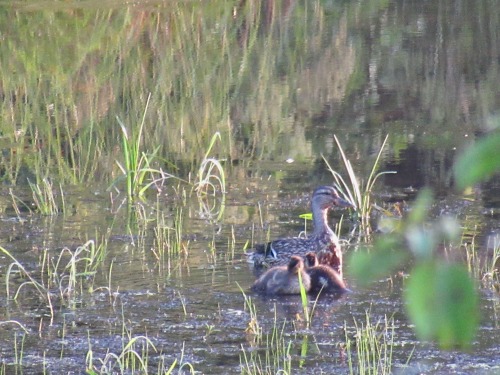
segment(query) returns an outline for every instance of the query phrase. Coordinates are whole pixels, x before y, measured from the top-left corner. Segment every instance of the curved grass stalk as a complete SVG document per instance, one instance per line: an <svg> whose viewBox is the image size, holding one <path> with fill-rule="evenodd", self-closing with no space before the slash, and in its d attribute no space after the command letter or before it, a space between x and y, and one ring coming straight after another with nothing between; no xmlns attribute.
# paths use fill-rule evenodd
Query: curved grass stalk
<svg viewBox="0 0 500 375"><path fill-rule="evenodd" d="M8 298L10 295L10 286L9 288L10 280L10 276L12 272L13 267L17 267L24 277L25 277L30 281L24 282L26 283L21 284L20 288L26 284L30 284L33 285L42 298L47 299L48 293L47 289L40 283L33 278L20 262L15 259L13 255L11 255L9 251L0 246L0 250L8 257L13 261L8 267L6 274L6 293ZM15 300L18 295L18 290L13 299Z"/></svg>
<svg viewBox="0 0 500 375"><path fill-rule="evenodd" d="M30 206L26 204L23 200L18 197L13 193L12 188L9 188L9 195L11 196L12 200L12 205L16 213L18 220L23 220L21 217L21 212L19 208L18 203L19 203L27 209L30 214L34 213L33 212Z"/></svg>
<svg viewBox="0 0 500 375"><path fill-rule="evenodd" d="M125 180L126 185L127 196L131 202L137 196L141 199L145 191L152 185L158 183L158 181L173 177L172 175L151 167L152 162L156 159L160 146L156 147L152 153L146 153L141 150L141 146L144 130L147 110L151 99L151 95L149 93L142 119L137 132L129 134L127 128L120 118L116 118L121 129L122 139L123 164L118 161L116 163L123 174L113 181L110 188L120 181ZM153 178L151 183L145 184L145 179L148 174L154 175L158 174L162 177L158 179Z"/></svg>
<svg viewBox="0 0 500 375"><path fill-rule="evenodd" d="M209 156L217 140L221 141L221 137L220 132L216 132L212 137L204 158L198 170L197 179L195 186L196 194L208 194L208 189L212 190L214 194L219 191L225 194L226 192L225 185L226 187L225 174L224 169L221 163L218 159Z"/></svg>
<svg viewBox="0 0 500 375"><path fill-rule="evenodd" d="M50 325L52 325L54 316L54 312L49 290L43 285L34 279L19 261L7 250L0 246L0 251L2 252L13 261L8 267L5 277L6 279L6 290L7 298L10 298L10 278L12 271L13 267L17 267L24 277L26 277L29 281L24 282L17 288L16 292L13 297L15 301L18 297L21 289L25 286L31 285L35 288L39 295L47 304L51 313Z"/></svg>
<svg viewBox="0 0 500 375"><path fill-rule="evenodd" d="M352 203L355 205L355 209L361 220L361 226L364 231L368 231L370 226L369 221L370 213L372 208L371 195L374 185L381 175L397 173L394 171L385 171L376 173L379 166L380 159L383 151L387 143L388 135L385 138L380 148L369 175L365 183L357 176L337 137L334 135L343 163L349 177L349 182L345 181L341 174L334 170L326 158L322 156L329 170L332 174L335 181L335 184L341 194Z"/></svg>

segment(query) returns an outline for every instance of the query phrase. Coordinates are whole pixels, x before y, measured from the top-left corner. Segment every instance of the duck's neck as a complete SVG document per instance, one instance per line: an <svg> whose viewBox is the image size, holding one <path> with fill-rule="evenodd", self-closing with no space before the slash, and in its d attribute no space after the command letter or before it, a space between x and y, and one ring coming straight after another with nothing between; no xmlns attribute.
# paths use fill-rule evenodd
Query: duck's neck
<svg viewBox="0 0 500 375"><path fill-rule="evenodd" d="M321 234L325 232L332 232L331 228L328 225L328 221L327 217L328 213L328 209L323 209L320 207L315 207L314 204L312 208L313 216L314 228L313 235L317 235Z"/></svg>

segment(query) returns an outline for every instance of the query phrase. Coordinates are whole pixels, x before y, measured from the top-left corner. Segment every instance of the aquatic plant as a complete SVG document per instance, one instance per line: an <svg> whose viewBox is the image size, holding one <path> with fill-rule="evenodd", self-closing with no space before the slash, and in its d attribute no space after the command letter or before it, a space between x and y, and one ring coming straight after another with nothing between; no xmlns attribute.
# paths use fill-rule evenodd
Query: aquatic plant
<svg viewBox="0 0 500 375"><path fill-rule="evenodd" d="M354 333L350 332L346 321L344 325L345 337L345 346L346 348L350 374L368 375L391 374L393 366L392 357L394 342L394 319L385 317L383 321L379 321L374 324L371 320L370 311L365 311L366 318L365 322L360 322L354 319ZM408 361L412 358L410 353Z"/></svg>
<svg viewBox="0 0 500 375"><path fill-rule="evenodd" d="M27 286L32 286L36 291L38 295L48 306L51 313L51 323L54 316L53 303L52 305L51 295L48 288L34 278L16 258L7 250L0 246L0 251L10 258L12 262L8 267L5 276L6 292L7 298L17 299L22 289ZM10 289L10 282L11 278L14 274L16 268L22 278L27 279L27 281L22 282L17 288L13 296L11 298Z"/></svg>
<svg viewBox="0 0 500 375"><path fill-rule="evenodd" d="M178 207L175 211L175 215L172 224L167 223L162 211L157 210L156 225L154 228L154 246L153 251L158 260L166 261L164 260L166 259L170 260L173 255L186 255L186 247L183 242L182 235L183 237L183 211L181 207Z"/></svg>
<svg viewBox="0 0 500 375"><path fill-rule="evenodd" d="M257 338L257 342L262 336L262 327L261 327L258 319L256 306L253 302L251 297L247 295L237 282L238 287L240 290L244 298L244 310L249 312L250 318L245 331L247 333L253 335Z"/></svg>
<svg viewBox="0 0 500 375"><path fill-rule="evenodd" d="M96 246L94 240L90 240L73 250L68 248L64 248L60 251L58 256L54 258L49 257L48 251L43 252L41 263L41 277L45 286L50 289L56 288L59 292L61 300L66 302L70 307L74 307L76 297L83 292L84 283L92 287L92 283L90 281L95 274L98 266L102 263L107 249L104 245Z"/></svg>
<svg viewBox="0 0 500 375"><path fill-rule="evenodd" d="M301 304L303 309L304 317L305 320L308 326L311 322L312 319L312 315L309 309L309 302L308 298L307 293L308 292L305 287L302 280L302 276L301 272L297 272L300 288Z"/></svg>
<svg viewBox="0 0 500 375"><path fill-rule="evenodd" d="M88 338L88 349L85 359L86 373L90 375L132 374L137 373L146 375L151 374L162 374L169 375L177 368L179 373L185 373L194 374L195 370L192 364L184 360L184 342L179 356L172 361L166 358L147 335L134 335L131 329L127 325L122 305L121 347L120 352L114 352L108 348L104 357L100 358L94 352L89 331ZM150 363L151 357L155 357L156 369Z"/></svg>
<svg viewBox="0 0 500 375"><path fill-rule="evenodd" d="M224 194L226 191L225 172L220 160L209 156L217 140L221 141L221 136L219 132L216 132L212 137L206 152L198 169L197 178L195 184L195 189L198 194L206 194L220 192Z"/></svg>
<svg viewBox="0 0 500 375"><path fill-rule="evenodd" d="M83 291L84 285L88 285L93 290L92 277L104 258L105 252L105 246L100 246L96 247L93 240L89 240L84 244L78 247L73 252L68 248L63 248L57 257L51 258L47 250L42 252L40 262L40 269L35 278L33 272L28 271L11 253L0 246L0 251L13 261L8 267L6 274L6 292L8 297L17 300L22 289L28 286L32 286L36 290L37 294L47 305L51 313L51 323L54 316L53 304L54 292L56 289L59 294L59 300L69 307L74 308L77 298ZM10 290L11 278L15 274L15 270L20 273L21 277L27 280L21 283L17 288L12 297Z"/></svg>
<svg viewBox="0 0 500 375"><path fill-rule="evenodd" d="M278 374L288 375L292 374L292 369L291 352L292 344L291 340L287 340L285 333L286 320L282 323L281 328L278 324L276 314L275 314L273 326L270 334L264 334L261 343L264 347L248 351L242 346L242 351L240 355L240 366L242 375L255 375L259 374L270 375Z"/></svg>
<svg viewBox="0 0 500 375"><path fill-rule="evenodd" d="M54 194L52 182L48 179L44 178L39 185L28 181L31 190L35 206L37 211L43 215L57 215L60 211L58 203L57 203L55 194ZM65 208L64 195L63 190L61 185L60 187L62 207L61 211L65 214Z"/></svg>
<svg viewBox="0 0 500 375"><path fill-rule="evenodd" d="M138 373L146 375L151 374L161 374L170 375L177 366L179 372L183 372L186 368L189 374L195 374L194 366L188 362L184 362L184 345L178 361L177 357L171 364L166 364L166 357L160 356L156 369L152 370L149 364L152 355L159 352L152 341L148 337L143 335L133 336L128 333L124 334L123 346L121 352L117 353L108 352L104 358L97 358L98 365L95 364L96 360L89 337L89 347L86 357L86 373L90 375L127 374L131 374Z"/></svg>
<svg viewBox="0 0 500 375"><path fill-rule="evenodd" d="M121 129L122 139L122 149L124 164L122 165L119 161L115 161L123 174L122 178L125 178L127 189L127 197L131 200L137 196L141 197L147 187L144 184L145 177L149 173L158 171L151 169L151 164L158 150L158 146L152 153L146 153L141 150L142 137L145 123L145 117L149 103L150 97L149 95L142 119L137 131L129 133L126 127L118 117L116 117ZM117 181L115 180L114 185Z"/></svg>
<svg viewBox="0 0 500 375"><path fill-rule="evenodd" d="M495 290L500 291L500 239L496 238L493 247L491 257L489 258L489 262L486 262L486 269L484 274L482 278L483 282L487 284L490 288Z"/></svg>
<svg viewBox="0 0 500 375"><path fill-rule="evenodd" d="M491 251L488 251L484 254L478 254L474 236L470 243L463 243L466 259L467 269L470 275L482 285L483 287L495 290L500 287L500 273L499 269L500 265L500 239L497 237L491 237Z"/></svg>
<svg viewBox="0 0 500 375"><path fill-rule="evenodd" d="M332 168L327 159L323 156L325 162L335 181L335 185L344 198L354 204L361 223L361 227L364 232L370 233L370 225L369 221L372 208L371 198L373 187L380 176L387 174L393 174L397 172L389 171L377 172L381 156L388 139L388 134L385 138L381 146L374 162L370 173L366 179L358 177L353 168L342 147L338 138L334 135L335 140L340 153L343 164L349 178L349 183L345 181L341 174Z"/></svg>
<svg viewBox="0 0 500 375"><path fill-rule="evenodd" d="M22 220L20 205L31 214L36 212L42 215L51 216L57 215L62 212L64 214L66 213L66 209L63 189L61 184L59 187L60 189L60 205L58 201L57 196L54 192L52 182L46 178L39 183L32 183L28 178L28 184L32 193L33 202L28 203L19 197L15 195L12 188L9 189L9 194L12 199L12 206L17 215L18 219Z"/></svg>

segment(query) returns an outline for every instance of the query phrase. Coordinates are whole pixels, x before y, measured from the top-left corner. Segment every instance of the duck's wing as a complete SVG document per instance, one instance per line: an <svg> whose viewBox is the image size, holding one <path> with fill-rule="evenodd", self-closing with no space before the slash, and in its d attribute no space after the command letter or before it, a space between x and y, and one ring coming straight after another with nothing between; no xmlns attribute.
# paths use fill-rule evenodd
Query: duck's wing
<svg viewBox="0 0 500 375"><path fill-rule="evenodd" d="M279 239L263 244L256 245L254 248L254 252L247 254L247 262L252 263L257 267L276 265L282 265L287 264L291 256L295 255L304 256L309 251L316 251L315 245L310 239L298 238L285 238L283 239Z"/></svg>
<svg viewBox="0 0 500 375"><path fill-rule="evenodd" d="M270 258L273 258L273 251L271 248L271 242L269 242L265 244L259 244L255 245L254 250L255 251L251 252L245 254L247 258L247 262L255 265L256 266L262 266L266 263L265 261L267 257L268 259L268 254L270 254Z"/></svg>
<svg viewBox="0 0 500 375"><path fill-rule="evenodd" d="M277 271L273 273L273 277L269 278L267 282L266 288L268 294L281 294L286 280L286 272L288 271L282 270L274 270Z"/></svg>
<svg viewBox="0 0 500 375"><path fill-rule="evenodd" d="M307 239L301 238L288 238L284 239L280 239L273 241L268 244L268 249L265 256L277 258L285 253L289 258L293 255L303 255L311 250L311 241Z"/></svg>

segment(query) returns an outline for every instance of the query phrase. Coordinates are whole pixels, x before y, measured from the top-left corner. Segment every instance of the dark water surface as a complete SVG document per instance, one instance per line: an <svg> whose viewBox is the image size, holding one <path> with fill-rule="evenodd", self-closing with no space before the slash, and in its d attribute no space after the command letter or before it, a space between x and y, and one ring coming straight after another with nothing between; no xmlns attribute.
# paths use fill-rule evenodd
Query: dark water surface
<svg viewBox="0 0 500 375"><path fill-rule="evenodd" d="M500 374L500 302L497 285L488 287L480 275L475 275L480 295L481 320L479 332L468 352L440 350L435 344L418 341L407 319L401 295L410 266L362 290L345 268L345 278L353 293L341 299L319 298L310 327L304 321L300 297L263 298L247 292L255 277L244 260L244 249L269 237L294 236L305 228L299 215L308 212L310 193L318 185L333 182L321 155L342 172L335 134L360 177L367 177L386 134L390 139L382 155L381 170L397 171L378 180L373 197L378 206L409 205L419 189L428 185L437 193L431 216L447 214L459 218L464 230L463 243L473 243L480 259L488 259L500 241L500 179L496 177L465 192L455 192L451 170L456 154L500 125L500 15L496 2L463 1L312 1L214 2L208 6L187 2L147 2L133 6L119 2L17 2L0 4L0 115L1 180L0 195L0 245L13 255L35 280L51 286L52 309L31 285L23 285L15 302L12 298L23 281L8 255L0 254L0 374L82 374L90 364L101 373L121 373L111 354L119 356L136 337L135 350L141 352L147 339L152 340L147 355L149 373L159 373L158 364L191 364L197 374L241 373L242 353L266 353L248 329L251 319L241 288L251 296L265 337L275 325L282 328L286 343L291 342L292 373L308 374L349 374L347 339L354 340L356 326L366 322L367 311L373 324L393 318L392 372L406 374ZM175 162L156 161L154 165L193 183L211 136L218 131L223 138L214 154L221 160L227 175L227 194L210 201L198 200L192 185L170 178L159 192L149 190L145 201L128 210L120 182L106 190L121 173L115 161L123 162L118 118L131 128L145 121L143 148ZM27 182L46 177L52 178L58 199L63 189L67 215L44 216L17 203L22 212L17 216L13 202L34 203ZM71 295L67 290L70 255L89 240L105 248L103 259L92 274L79 275ZM180 252L162 253L155 230L168 225L172 245L178 228ZM346 257L358 247L354 224L346 218L341 231ZM220 217L205 208L214 206L223 213ZM466 259L462 247L452 258ZM330 222L338 222L342 213L332 213ZM144 109L150 92L149 110ZM5 287L9 275L9 297ZM190 373L186 365L179 373Z"/></svg>

